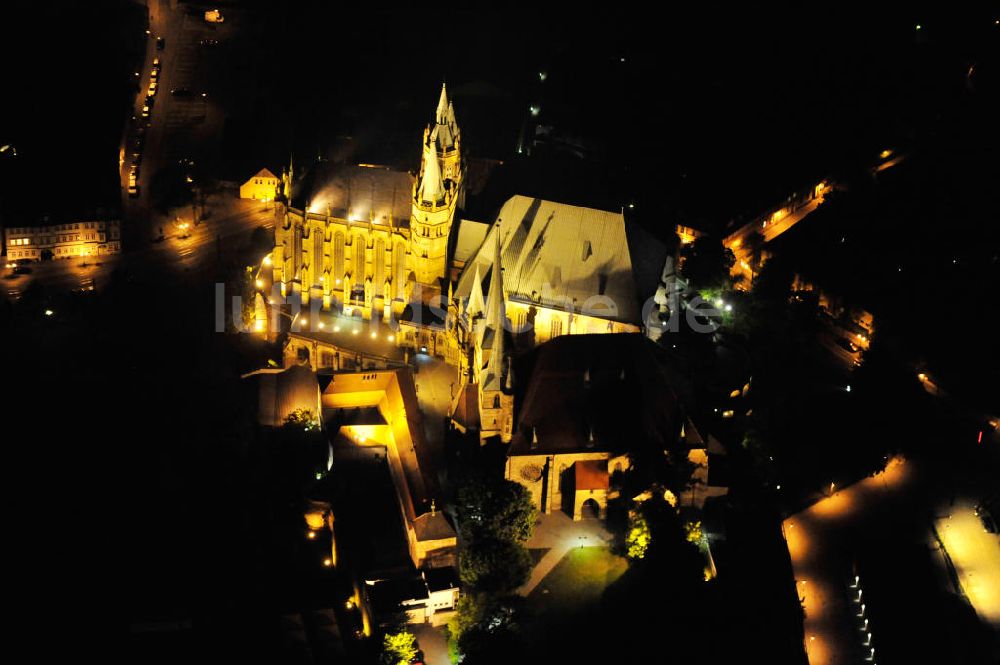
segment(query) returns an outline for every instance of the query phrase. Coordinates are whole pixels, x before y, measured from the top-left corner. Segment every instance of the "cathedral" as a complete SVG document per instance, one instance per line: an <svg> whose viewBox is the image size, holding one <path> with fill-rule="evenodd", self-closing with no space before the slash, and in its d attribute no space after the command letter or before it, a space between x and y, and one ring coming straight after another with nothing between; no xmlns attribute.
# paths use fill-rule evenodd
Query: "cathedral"
<svg viewBox="0 0 1000 665"><path fill-rule="evenodd" d="M306 201L297 209L292 188L293 166L282 177L282 201L276 208L275 245L272 252L273 280L285 298L299 297L304 307L320 300L323 311L336 310L350 315L359 314L363 319L399 317L412 298L426 299L441 293L441 281L446 275L448 243L456 210L462 195L463 167L460 130L446 89L443 85L433 122L423 132L421 165L418 176L371 167L350 167L337 174L340 182L331 184L325 200Z"/></svg>
<svg viewBox="0 0 1000 665"><path fill-rule="evenodd" d="M518 195L510 196L490 223L462 218L466 169L462 157L460 128L444 85L432 121L423 131L421 166L417 176L370 165L341 166L321 177L304 202L292 187L293 167L284 173L276 207L275 242L271 255L272 281L286 300L316 310L389 323L397 346L441 357L459 368L460 381L451 406L451 421L459 429L478 431L482 438L498 436L506 443L515 434L513 352L514 340L522 350L564 335L642 332L666 255L666 248L625 219L624 211L605 211ZM329 333L301 333L310 339L316 368L339 353Z"/></svg>

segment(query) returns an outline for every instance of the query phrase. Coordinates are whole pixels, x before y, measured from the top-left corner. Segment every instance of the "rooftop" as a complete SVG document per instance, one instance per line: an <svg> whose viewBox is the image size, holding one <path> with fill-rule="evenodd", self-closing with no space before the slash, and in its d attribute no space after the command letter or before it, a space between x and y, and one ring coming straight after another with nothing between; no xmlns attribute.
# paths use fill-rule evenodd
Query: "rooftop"
<svg viewBox="0 0 1000 665"><path fill-rule="evenodd" d="M526 455L596 451L623 452L639 443L664 447L674 440L679 429L677 401L663 368L666 361L663 350L640 334L562 335L543 344L517 361L514 366L516 427L509 449L509 455Z"/></svg>
<svg viewBox="0 0 1000 665"><path fill-rule="evenodd" d="M393 223L398 226L408 226L411 209L410 204L414 178L410 173L391 170L387 167L350 165L320 162L312 165L301 179L293 184L292 198L293 206L300 209L307 205L309 212L325 214L328 207L334 217L356 221L368 222L372 213L374 222L388 225L392 214Z"/></svg>
<svg viewBox="0 0 1000 665"><path fill-rule="evenodd" d="M571 307L578 312L585 310L598 317L636 324L640 323L642 300L650 296L663 264L665 249L657 251L657 243L634 226L627 224L622 213L592 209L517 195L508 199L474 255L469 260L454 292L458 298L467 298L471 292L476 268L483 278L492 273L496 233L501 235L505 293L509 299L531 302L557 307ZM633 262L633 244L642 249L642 262Z"/></svg>

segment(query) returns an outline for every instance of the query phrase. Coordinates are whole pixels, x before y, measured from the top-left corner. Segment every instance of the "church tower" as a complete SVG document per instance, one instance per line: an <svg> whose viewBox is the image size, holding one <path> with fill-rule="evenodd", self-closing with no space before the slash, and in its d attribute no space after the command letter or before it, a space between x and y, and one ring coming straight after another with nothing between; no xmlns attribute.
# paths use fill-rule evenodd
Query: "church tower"
<svg viewBox="0 0 1000 665"><path fill-rule="evenodd" d="M446 274L448 241L461 189L463 174L460 147L460 132L455 118L453 106L447 97L446 89L443 84L433 123L424 130L420 173L414 184L411 206L410 233L410 248L413 259L413 268L417 282L424 284L434 284Z"/></svg>

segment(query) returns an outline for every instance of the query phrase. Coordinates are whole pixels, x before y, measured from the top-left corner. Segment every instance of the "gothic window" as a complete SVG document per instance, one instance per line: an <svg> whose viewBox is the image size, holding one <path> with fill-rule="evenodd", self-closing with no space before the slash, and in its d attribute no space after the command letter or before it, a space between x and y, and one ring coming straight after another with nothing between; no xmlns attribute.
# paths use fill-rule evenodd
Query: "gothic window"
<svg viewBox="0 0 1000 665"><path fill-rule="evenodd" d="M381 295L381 290L385 280L385 241L379 238L375 243L374 262L374 278L373 283L376 290L376 295Z"/></svg>
<svg viewBox="0 0 1000 665"><path fill-rule="evenodd" d="M360 235L355 235L353 241L353 260L352 271L356 279L360 281L365 276L365 263L366 239Z"/></svg>
<svg viewBox="0 0 1000 665"><path fill-rule="evenodd" d="M313 268L313 282L316 286L320 284L320 276L322 275L324 250L324 235L322 230L314 226L312 230L313 238L312 254L310 264Z"/></svg>
<svg viewBox="0 0 1000 665"><path fill-rule="evenodd" d="M405 270L405 247L402 242L397 242L393 251L393 282L395 285L395 297L402 299L404 296Z"/></svg>
<svg viewBox="0 0 1000 665"><path fill-rule="evenodd" d="M333 271L334 278L338 279L343 276L345 271L344 264L344 234L338 230L334 235L333 242L333 254L334 258Z"/></svg>

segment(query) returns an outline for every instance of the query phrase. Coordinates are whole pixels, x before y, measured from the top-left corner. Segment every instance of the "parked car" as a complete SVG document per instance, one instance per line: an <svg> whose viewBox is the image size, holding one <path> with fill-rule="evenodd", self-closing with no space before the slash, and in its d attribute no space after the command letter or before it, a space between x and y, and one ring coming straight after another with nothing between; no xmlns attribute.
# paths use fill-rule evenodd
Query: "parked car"
<svg viewBox="0 0 1000 665"><path fill-rule="evenodd" d="M216 39L208 38L210 39L203 39L199 42L201 46L210 47L218 46L220 42Z"/></svg>
<svg viewBox="0 0 1000 665"><path fill-rule="evenodd" d="M147 97L154 97L157 91L158 85L157 80L151 80L148 89L147 93Z"/></svg>
<svg viewBox="0 0 1000 665"><path fill-rule="evenodd" d="M162 37L157 37L156 42L156 48L161 51L165 49L165 39Z"/></svg>

